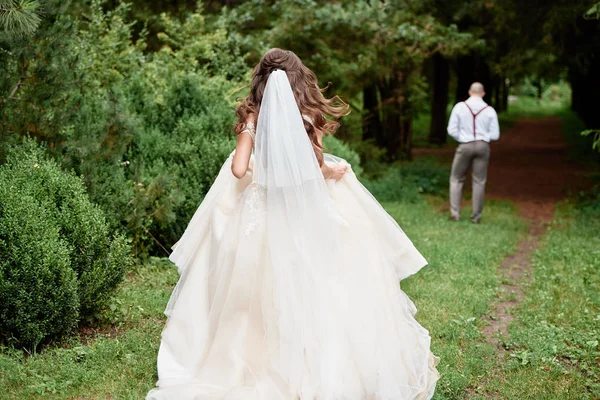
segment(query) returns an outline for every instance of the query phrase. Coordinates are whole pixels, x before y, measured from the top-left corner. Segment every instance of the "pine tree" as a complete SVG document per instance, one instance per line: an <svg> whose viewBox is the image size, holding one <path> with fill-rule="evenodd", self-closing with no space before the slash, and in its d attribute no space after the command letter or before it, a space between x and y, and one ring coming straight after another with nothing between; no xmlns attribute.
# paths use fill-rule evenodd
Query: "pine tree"
<svg viewBox="0 0 600 400"><path fill-rule="evenodd" d="M39 26L41 21L41 17L40 2L33 0L0 0L0 29L4 37L18 36L27 36L33 34Z"/></svg>

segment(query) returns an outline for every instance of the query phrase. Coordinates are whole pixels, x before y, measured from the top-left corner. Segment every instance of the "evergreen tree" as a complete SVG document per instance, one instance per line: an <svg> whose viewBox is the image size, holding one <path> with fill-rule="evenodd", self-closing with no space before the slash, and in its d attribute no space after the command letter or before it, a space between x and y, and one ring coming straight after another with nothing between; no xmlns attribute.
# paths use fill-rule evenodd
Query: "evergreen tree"
<svg viewBox="0 0 600 400"><path fill-rule="evenodd" d="M4 38L24 36L32 35L38 28L42 20L41 15L39 2L35 0L0 0L0 29Z"/></svg>

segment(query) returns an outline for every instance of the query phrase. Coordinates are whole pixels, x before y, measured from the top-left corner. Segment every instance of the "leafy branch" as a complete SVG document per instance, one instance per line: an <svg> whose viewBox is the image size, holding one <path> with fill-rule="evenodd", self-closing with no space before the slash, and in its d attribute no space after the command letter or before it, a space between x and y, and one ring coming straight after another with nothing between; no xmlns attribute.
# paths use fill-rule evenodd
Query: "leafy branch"
<svg viewBox="0 0 600 400"><path fill-rule="evenodd" d="M600 3L597 3L588 10L585 14L585 18L590 19L600 19Z"/></svg>
<svg viewBox="0 0 600 400"><path fill-rule="evenodd" d="M28 36L33 34L38 28L42 20L41 16L40 3L35 0L0 0L0 29L4 35L11 36Z"/></svg>
<svg viewBox="0 0 600 400"><path fill-rule="evenodd" d="M593 135L593 141L592 148L597 150L600 151L600 130L590 129L592 130L586 130L581 133L582 136L588 136Z"/></svg>

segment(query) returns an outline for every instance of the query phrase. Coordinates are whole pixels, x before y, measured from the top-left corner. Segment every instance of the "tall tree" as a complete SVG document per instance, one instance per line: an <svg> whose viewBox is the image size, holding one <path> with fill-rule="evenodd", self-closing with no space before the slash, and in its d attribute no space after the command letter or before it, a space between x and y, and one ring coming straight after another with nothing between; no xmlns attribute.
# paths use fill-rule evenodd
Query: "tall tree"
<svg viewBox="0 0 600 400"><path fill-rule="evenodd" d="M380 1L336 1L328 2L283 0L266 7L268 2L256 0L235 9L231 17L241 31L246 32L264 21L264 9L268 8L272 13L267 20L272 23L263 37L264 42L293 50L326 82L333 82L335 91L342 94L354 104L362 101L362 107L353 107L363 114L363 138L372 140L386 151L388 159L409 158L411 149L412 119L427 99L427 87L422 72L423 63L434 53L452 54L467 46L471 35L460 34L455 26L443 24L430 15L418 12L418 2L410 0Z"/></svg>
<svg viewBox="0 0 600 400"><path fill-rule="evenodd" d="M430 117L431 121L429 135L429 142L435 144L444 144L447 139L447 110L449 99L452 67L459 56L464 56L475 49L483 48L483 41L472 35L470 41L458 51L449 52L437 51L430 59L431 69L428 77L431 91L430 102ZM415 2L418 13L423 14L430 13L441 23L447 26L460 24L466 15L470 15L474 7L473 0L425 0L419 2Z"/></svg>

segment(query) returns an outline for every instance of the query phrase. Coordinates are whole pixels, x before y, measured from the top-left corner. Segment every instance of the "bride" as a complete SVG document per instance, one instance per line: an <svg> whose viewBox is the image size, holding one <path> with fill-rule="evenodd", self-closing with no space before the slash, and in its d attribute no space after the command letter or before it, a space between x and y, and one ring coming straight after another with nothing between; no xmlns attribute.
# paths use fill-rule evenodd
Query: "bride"
<svg viewBox="0 0 600 400"><path fill-rule="evenodd" d="M393 219L358 181L347 161L323 153L322 135L333 133L339 125L333 120L347 114L347 106L338 98L326 99L318 87L316 77L293 52L274 48L265 54L253 72L250 94L238 108L237 145L170 256L181 275L166 308L167 319L158 354L158 386L149 392L146 399L257 400L381 400L426 399L432 397L437 379L437 358L430 353L430 335L413 317L417 309L397 283L417 271L427 263Z"/></svg>

